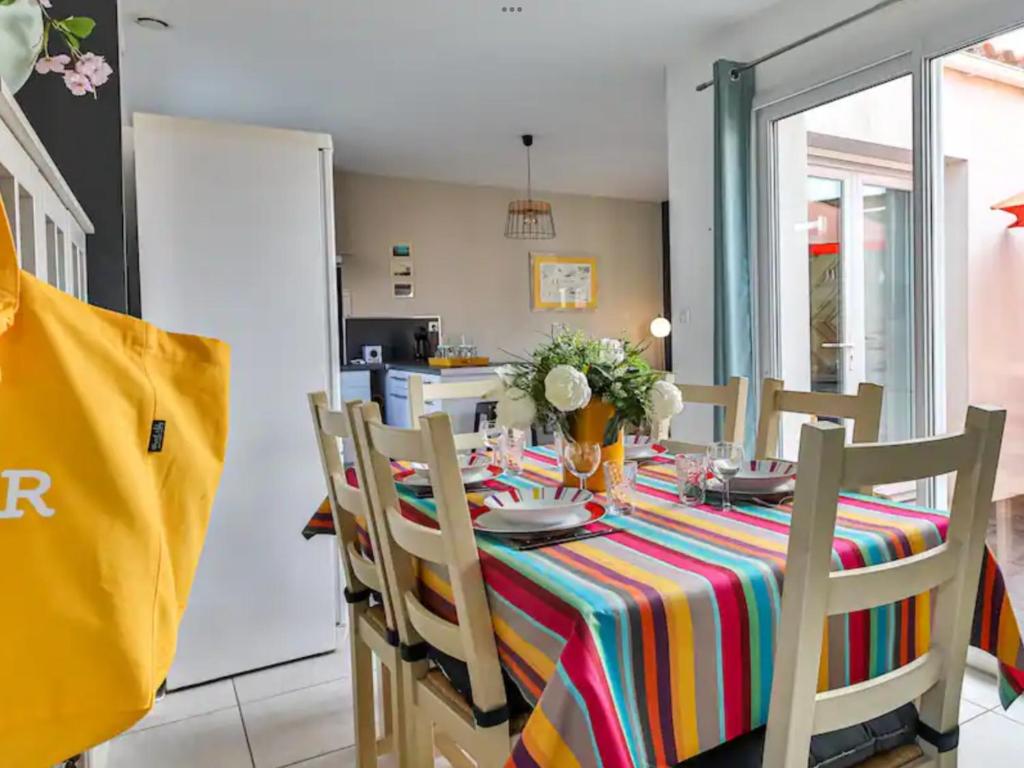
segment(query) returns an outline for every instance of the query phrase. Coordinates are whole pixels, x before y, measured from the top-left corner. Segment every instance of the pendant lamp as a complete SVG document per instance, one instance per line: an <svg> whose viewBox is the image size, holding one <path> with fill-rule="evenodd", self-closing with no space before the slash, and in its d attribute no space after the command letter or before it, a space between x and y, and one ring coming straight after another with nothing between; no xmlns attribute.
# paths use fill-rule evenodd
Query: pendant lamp
<svg viewBox="0 0 1024 768"><path fill-rule="evenodd" d="M533 135L527 134L521 137L527 154L527 195L525 200L513 200L508 207L505 234L505 238L533 240L552 239L556 236L551 203L532 199L532 172L530 156L530 149L533 144Z"/></svg>

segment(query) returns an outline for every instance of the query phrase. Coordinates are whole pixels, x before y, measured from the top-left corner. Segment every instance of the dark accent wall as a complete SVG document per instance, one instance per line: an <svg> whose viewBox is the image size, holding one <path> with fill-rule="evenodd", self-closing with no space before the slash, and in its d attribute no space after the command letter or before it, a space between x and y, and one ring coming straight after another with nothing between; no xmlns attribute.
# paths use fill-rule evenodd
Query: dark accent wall
<svg viewBox="0 0 1024 768"><path fill-rule="evenodd" d="M122 156L122 116L117 1L113 0L54 0L51 14L58 18L72 15L93 17L97 23L95 31L83 44L83 49L105 56L115 71L114 76L98 90L98 98L72 96L57 75L33 75L17 95L17 100L95 226L96 233L88 238L88 290L91 303L120 312L127 312L129 276L126 261Z"/></svg>

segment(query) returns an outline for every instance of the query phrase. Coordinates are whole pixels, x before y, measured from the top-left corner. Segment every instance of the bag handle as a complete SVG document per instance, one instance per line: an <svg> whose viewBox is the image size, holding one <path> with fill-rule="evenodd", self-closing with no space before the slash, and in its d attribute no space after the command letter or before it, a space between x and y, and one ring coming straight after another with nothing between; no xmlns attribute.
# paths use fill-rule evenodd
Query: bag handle
<svg viewBox="0 0 1024 768"><path fill-rule="evenodd" d="M18 309L20 289L20 274L13 236L5 209L2 200L0 200L0 337L12 326Z"/></svg>

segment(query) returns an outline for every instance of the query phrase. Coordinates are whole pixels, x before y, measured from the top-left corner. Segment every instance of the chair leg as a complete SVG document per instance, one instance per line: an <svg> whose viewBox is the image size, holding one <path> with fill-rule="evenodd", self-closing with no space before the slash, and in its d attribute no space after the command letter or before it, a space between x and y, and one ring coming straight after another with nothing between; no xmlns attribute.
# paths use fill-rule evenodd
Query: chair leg
<svg viewBox="0 0 1024 768"><path fill-rule="evenodd" d="M395 699L395 695L392 671L381 663L380 668L381 694L381 710L383 718L383 737L394 745L395 741L394 736L397 703Z"/></svg>
<svg viewBox="0 0 1024 768"><path fill-rule="evenodd" d="M397 674L397 684L395 718L398 730L397 748L399 768L433 768L434 757L432 723L427 719L421 721L422 712L416 705L416 686L417 672L414 664L401 662Z"/></svg>
<svg viewBox="0 0 1024 768"><path fill-rule="evenodd" d="M353 691L353 707L356 756L358 768L373 768L377 765L376 722L373 677L373 653L358 636L357 617L350 615L351 629L350 645Z"/></svg>

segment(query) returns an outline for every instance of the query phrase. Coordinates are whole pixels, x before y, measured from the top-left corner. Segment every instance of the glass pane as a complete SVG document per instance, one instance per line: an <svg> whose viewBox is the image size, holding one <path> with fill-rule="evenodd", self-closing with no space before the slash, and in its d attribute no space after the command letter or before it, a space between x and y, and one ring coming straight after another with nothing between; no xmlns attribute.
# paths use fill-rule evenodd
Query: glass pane
<svg viewBox="0 0 1024 768"><path fill-rule="evenodd" d="M863 187L865 380L883 386L887 396L884 400L881 439L887 441L910 438L913 432L910 404L913 384L913 338L911 318L903 308L913 306L912 263L911 195L910 191L867 185Z"/></svg>
<svg viewBox="0 0 1024 768"><path fill-rule="evenodd" d="M912 79L908 76L861 91L776 122L777 143L779 288L778 317L774 319L780 344L782 375L788 389L854 395L862 382L877 383L884 388L881 439L906 439L914 436L914 317L912 215L913 152ZM800 426L807 418L793 415L783 418L781 455L796 458ZM899 489L912 496L913 489Z"/></svg>
<svg viewBox="0 0 1024 768"><path fill-rule="evenodd" d="M809 299L811 390L834 393L842 392L843 359L842 344L843 337L841 236L842 232L842 197L843 187L841 181L812 177L808 177L808 229Z"/></svg>

